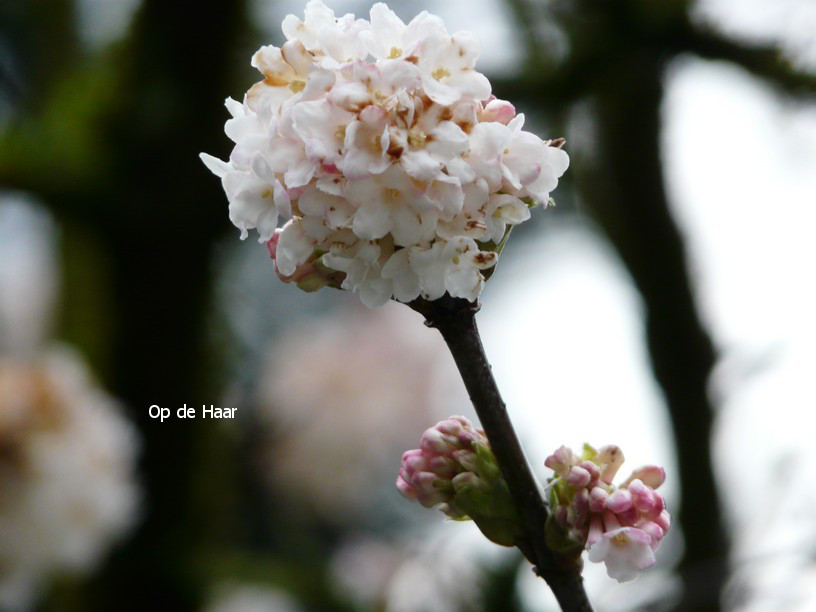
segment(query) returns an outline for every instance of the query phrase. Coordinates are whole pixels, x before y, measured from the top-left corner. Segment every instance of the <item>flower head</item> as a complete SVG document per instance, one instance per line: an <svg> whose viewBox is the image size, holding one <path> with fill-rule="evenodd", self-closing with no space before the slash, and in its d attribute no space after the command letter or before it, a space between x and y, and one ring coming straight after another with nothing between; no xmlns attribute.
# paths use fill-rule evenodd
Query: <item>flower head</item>
<svg viewBox="0 0 816 612"><path fill-rule="evenodd" d="M245 237L256 228L262 243L275 239L281 219L285 226L273 245L279 277L309 290L328 284L357 292L366 306L378 306L393 298L406 303L421 296L433 300L445 294L475 301L485 284L485 271L494 266L509 229L529 218L531 206L546 202L570 162L559 141L545 141L522 129L525 118L510 103L494 98L489 81L475 69L480 44L470 32L449 33L439 18L424 12L406 24L383 3L373 5L369 21L348 15L339 18L319 0L308 2L303 19L290 14L281 25L287 41L282 47L264 46L251 58L263 78L249 89L242 102L226 100L231 117L224 128L235 146L227 162L202 153L202 161L221 179L228 199L230 219Z"/></svg>
<svg viewBox="0 0 816 612"><path fill-rule="evenodd" d="M634 579L640 571L655 564L654 554L670 526L670 516L665 508L665 499L655 491L665 480L665 471L660 467L652 465L637 468L619 487L612 484L614 477L625 459L619 446L609 445L597 450L586 444L580 456L567 447L562 446L546 459L545 464L556 472L549 483L549 500L553 513L548 523L548 545L558 553L567 556L578 556L583 549L588 549L590 561L606 563L608 576L622 582Z"/></svg>

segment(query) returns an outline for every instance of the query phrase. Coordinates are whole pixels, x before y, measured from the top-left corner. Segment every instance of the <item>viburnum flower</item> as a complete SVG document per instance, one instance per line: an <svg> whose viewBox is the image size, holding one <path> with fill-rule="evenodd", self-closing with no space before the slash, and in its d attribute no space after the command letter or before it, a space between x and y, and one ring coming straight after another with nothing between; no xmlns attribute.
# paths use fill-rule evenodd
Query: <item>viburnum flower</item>
<svg viewBox="0 0 816 612"><path fill-rule="evenodd" d="M549 482L549 498L552 514L547 526L548 545L559 554L566 556L577 556L586 548L591 562L605 562L609 576L621 582L633 580L642 571L655 563L655 552L670 526L670 516L665 507L665 499L655 491L665 480L665 471L660 466L648 465L637 469L619 486L611 484L624 459L622 451L616 445L605 446L598 450L586 444L581 457L563 445L545 460L545 465L556 472Z"/></svg>
<svg viewBox="0 0 816 612"><path fill-rule="evenodd" d="M279 277L309 290L328 285L356 292L368 307L382 305L390 299L408 302L420 297L433 300L445 294L476 301L512 227L529 219L532 206L546 204L570 161L559 140L544 140L522 129L525 120L510 103L493 97L489 81L474 68L481 49L478 40L468 32L449 34L441 19L424 12L406 24L382 2L372 6L369 22L349 14L339 18L318 0L307 3L303 20L290 14L281 25L287 41L282 47L264 46L251 59L264 78L249 89L242 102L226 100L231 117L224 129L235 145L228 162L202 153L205 165L221 179L229 202L229 217L244 238L256 228L261 242L268 242Z"/></svg>
<svg viewBox="0 0 816 612"><path fill-rule="evenodd" d="M426 507L439 506L440 510L453 519L472 519L488 539L501 545L513 546L520 531L520 520L517 514L506 483L502 477L498 465L483 431L476 429L464 416L453 416L424 431L419 448L405 452L396 485L400 493Z"/></svg>

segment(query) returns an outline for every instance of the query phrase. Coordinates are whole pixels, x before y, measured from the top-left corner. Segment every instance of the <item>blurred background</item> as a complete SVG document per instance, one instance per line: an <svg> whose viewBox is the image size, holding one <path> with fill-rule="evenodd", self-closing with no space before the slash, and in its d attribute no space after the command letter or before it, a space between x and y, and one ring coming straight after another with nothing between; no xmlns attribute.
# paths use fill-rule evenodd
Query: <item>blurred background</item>
<svg viewBox="0 0 816 612"><path fill-rule="evenodd" d="M289 11L301 14L305 2L253 0L190 4L163 0L0 0L0 610L554 610L554 601L517 552L484 542L473 525L453 522L400 498L393 485L402 451L415 447L422 431L449 414L473 414L442 340L401 304L369 312L352 296L331 289L308 295L278 281L264 245L238 239L221 186L197 159L200 151L227 158L224 97L239 98L258 77L248 61L260 44L281 43L280 22ZM810 0L403 0L390 5L406 21L425 8L444 17L450 31L473 30L483 42L479 67L543 137L565 136L573 164L554 195L558 205L518 228L483 296L479 320L489 358L536 471L545 478L544 457L561 444L619 444L630 468L657 461L670 472L664 491L676 524L656 566L632 584L618 585L591 563L584 574L597 610L816 610L816 456L814 445L816 313L816 5ZM186 405L238 406L235 420L153 420L148 407ZM367 17L369 2L328 1L335 12Z"/></svg>

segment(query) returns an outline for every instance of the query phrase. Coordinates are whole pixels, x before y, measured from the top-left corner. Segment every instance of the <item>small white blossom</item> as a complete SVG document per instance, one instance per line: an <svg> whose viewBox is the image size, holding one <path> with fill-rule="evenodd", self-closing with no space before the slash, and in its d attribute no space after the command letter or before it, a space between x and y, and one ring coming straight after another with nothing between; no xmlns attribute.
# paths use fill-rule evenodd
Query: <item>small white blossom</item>
<svg viewBox="0 0 816 612"><path fill-rule="evenodd" d="M590 561L597 563L605 563L608 576L620 582L633 581L643 570L655 564L655 557L651 545L651 538L644 530L628 527L623 527L618 529L604 533L589 549L588 556Z"/></svg>
<svg viewBox="0 0 816 612"><path fill-rule="evenodd" d="M263 243L273 239L278 275L307 288L311 274L320 275L320 285L330 284L358 292L365 304L380 305L391 298L407 302L421 295L432 300L447 294L476 301L485 283L484 270L496 264L498 245L510 227L528 220L533 199L545 204L570 161L559 145L522 130L524 119L509 102L493 98L489 81L475 69L481 45L470 32L449 33L439 18L424 12L406 24L382 2L371 7L370 22L349 14L340 17L318 0L307 3L303 20L290 14L281 25L287 40L282 47L264 46L251 59L263 78L249 89L242 102L226 101L231 116L224 129L235 145L226 163L203 153L202 160L222 181L229 203L229 217L243 237L256 228ZM331 279L326 267L341 273Z"/></svg>

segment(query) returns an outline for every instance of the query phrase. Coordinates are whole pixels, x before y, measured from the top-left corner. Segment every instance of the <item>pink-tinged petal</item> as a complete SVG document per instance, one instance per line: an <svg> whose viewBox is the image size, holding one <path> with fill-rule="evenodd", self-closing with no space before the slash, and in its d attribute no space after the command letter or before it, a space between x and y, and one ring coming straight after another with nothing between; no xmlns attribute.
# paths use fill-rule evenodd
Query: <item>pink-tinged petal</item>
<svg viewBox="0 0 816 612"><path fill-rule="evenodd" d="M343 143L343 135L347 125L353 120L354 115L334 106L324 99L308 102L301 102L294 106L292 113L294 129L304 142L306 155L310 161L323 163L332 162L339 159L342 153Z"/></svg>
<svg viewBox="0 0 816 612"><path fill-rule="evenodd" d="M322 176L317 179L316 187L324 193L342 197L344 195L345 179L340 176Z"/></svg>
<svg viewBox="0 0 816 612"><path fill-rule="evenodd" d="M507 127L497 123L480 123L471 130L470 139L471 157L476 157L486 162L493 162L498 163L500 157L511 141L512 133Z"/></svg>
<svg viewBox="0 0 816 612"><path fill-rule="evenodd" d="M664 468L654 465L647 465L636 469L632 473L621 486L628 486L633 480L638 479L642 481L646 485L653 489L657 489L665 482L666 474Z"/></svg>
<svg viewBox="0 0 816 612"><path fill-rule="evenodd" d="M424 198L416 200L415 207L419 209L427 202L439 211L439 215L446 219L449 219L458 214L462 210L465 197L464 191L460 183L459 179L441 174L429 183L424 195Z"/></svg>
<svg viewBox="0 0 816 612"><path fill-rule="evenodd" d="M421 73L418 67L411 63L400 59L393 59L380 61L380 68L383 79L394 89L399 89L412 90L418 88L421 82Z"/></svg>
<svg viewBox="0 0 816 612"><path fill-rule="evenodd" d="M366 46L373 56L381 59L391 55L391 47L402 47L402 38L407 27L398 16L384 3L375 3L370 10L370 21L371 25L370 36L364 37L363 42L367 41Z"/></svg>
<svg viewBox="0 0 816 612"><path fill-rule="evenodd" d="M354 82L348 83L341 83L334 86L328 96L328 100L337 107L353 113L357 113L371 103L371 96L368 90L362 83Z"/></svg>
<svg viewBox="0 0 816 612"><path fill-rule="evenodd" d="M288 219L292 217L291 204L291 200L289 194L283 186L280 181L276 180L274 184L273 196L277 213L284 218Z"/></svg>
<svg viewBox="0 0 816 612"><path fill-rule="evenodd" d="M284 226L278 241L276 253L276 263L280 272L287 277L294 274L298 266L306 261L312 254L314 250L314 242L306 233L299 222L291 221Z"/></svg>
<svg viewBox="0 0 816 612"><path fill-rule="evenodd" d="M458 89L447 85L439 81L430 75L422 73L422 85L425 92L432 101L444 106L449 106L461 98L462 94Z"/></svg>
<svg viewBox="0 0 816 612"><path fill-rule="evenodd" d="M440 175L442 168L442 162L434 158L426 150L418 150L405 152L400 158L400 163L407 174L421 181L429 181Z"/></svg>
<svg viewBox="0 0 816 612"><path fill-rule="evenodd" d="M638 576L640 571L649 567L656 561L651 546L651 537L642 530L626 527L607 532L589 548L589 560L593 562L605 562L608 575L620 582L624 582L632 580Z"/></svg>
<svg viewBox="0 0 816 612"><path fill-rule="evenodd" d="M445 80L445 84L465 96L478 100L485 100L490 97L492 89L490 82L484 75L474 70L469 70L456 73L449 78Z"/></svg>
<svg viewBox="0 0 816 612"><path fill-rule="evenodd" d="M409 247L418 243L422 234L422 228L419 216L413 209L403 206L396 206L392 208L390 216L391 222L391 233L394 239L394 245L401 247Z"/></svg>
<svg viewBox="0 0 816 612"><path fill-rule="evenodd" d="M469 149L469 138L461 128L455 123L451 121L441 121L434 129L429 132L426 147L429 151L445 160L458 156L465 152Z"/></svg>
<svg viewBox="0 0 816 612"><path fill-rule="evenodd" d="M387 145L388 131L376 125L372 126L364 121L353 121L346 129L344 146L346 152L342 161L343 174L350 179L363 178L370 175L381 173L391 164L387 154Z"/></svg>
<svg viewBox="0 0 816 612"><path fill-rule="evenodd" d="M316 170L316 164L305 159L292 165L289 170L285 172L284 177L287 187L292 188L302 187L308 184L312 179Z"/></svg>
<svg viewBox="0 0 816 612"><path fill-rule="evenodd" d="M551 147L547 147L548 151L546 156L541 165L541 172L536 180L525 186L526 190L536 199L541 202L547 202L550 192L554 190L558 184L558 179L563 173L569 165L569 157L565 151Z"/></svg>
<svg viewBox="0 0 816 612"><path fill-rule="evenodd" d="M352 227L355 234L365 240L374 240L384 237L392 228L392 220L388 209L379 202L373 201L369 201L360 206L356 211L354 215Z"/></svg>
<svg viewBox="0 0 816 612"><path fill-rule="evenodd" d="M410 247L409 258L409 263L411 267L417 274L420 280L421 294L427 299L432 300L437 299L445 293L445 265L439 258L444 247L439 240L430 247Z"/></svg>
<svg viewBox="0 0 816 612"><path fill-rule="evenodd" d="M336 78L334 73L328 70L316 69L309 74L305 88L302 92L301 97L301 101L309 101L316 100L326 95L333 87Z"/></svg>

